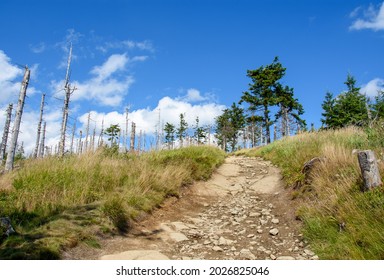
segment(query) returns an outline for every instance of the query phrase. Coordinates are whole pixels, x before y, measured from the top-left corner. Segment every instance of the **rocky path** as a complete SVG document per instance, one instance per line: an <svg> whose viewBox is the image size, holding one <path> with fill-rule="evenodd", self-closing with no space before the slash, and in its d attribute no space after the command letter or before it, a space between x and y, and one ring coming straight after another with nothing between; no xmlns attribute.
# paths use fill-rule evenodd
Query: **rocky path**
<svg viewBox="0 0 384 280"><path fill-rule="evenodd" d="M223 259L292 259L319 259L309 248L299 232L299 222L295 220L294 210L290 206L289 196L283 187L279 170L270 163L257 158L229 157L208 182L200 182L185 190L181 198L168 200L160 209L155 211L152 215L136 226L128 236L120 237L105 241L101 249L89 249L79 248L70 253L65 257L73 259Z"/></svg>

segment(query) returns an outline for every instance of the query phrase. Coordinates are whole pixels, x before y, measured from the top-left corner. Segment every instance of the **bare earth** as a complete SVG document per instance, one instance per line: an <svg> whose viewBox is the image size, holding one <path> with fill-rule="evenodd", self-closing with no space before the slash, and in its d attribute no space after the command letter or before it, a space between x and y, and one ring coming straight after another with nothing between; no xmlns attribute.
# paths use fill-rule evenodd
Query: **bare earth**
<svg viewBox="0 0 384 280"><path fill-rule="evenodd" d="M300 224L295 218L294 212L289 195L283 186L279 170L270 163L259 158L229 157L223 165L218 169L210 180L206 182L199 182L185 189L180 199L172 198L168 199L162 206L142 221L136 224L132 230L125 236L119 236L101 241L101 249L96 249L81 245L64 253L64 259L112 259L129 260L140 259L144 260L177 259L279 259L318 259L303 240L299 230Z"/></svg>

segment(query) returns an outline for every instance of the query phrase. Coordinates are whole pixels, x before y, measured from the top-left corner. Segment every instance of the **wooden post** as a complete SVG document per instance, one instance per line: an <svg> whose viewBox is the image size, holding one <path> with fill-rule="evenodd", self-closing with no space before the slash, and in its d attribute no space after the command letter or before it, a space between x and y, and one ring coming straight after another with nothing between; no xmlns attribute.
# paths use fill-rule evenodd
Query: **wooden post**
<svg viewBox="0 0 384 280"><path fill-rule="evenodd" d="M370 150L365 150L363 151L359 151L358 154L358 158L359 164L361 171L364 185L362 187L362 191L368 191L372 188L377 187L382 185L382 183L378 168L377 161L375 157L374 152Z"/></svg>
<svg viewBox="0 0 384 280"><path fill-rule="evenodd" d="M37 158L38 154L39 144L40 146L40 141L41 129L42 121L44 106L45 95L43 92L41 100L40 113L38 125L37 131L36 142L35 149L33 154L33 158Z"/></svg>
<svg viewBox="0 0 384 280"><path fill-rule="evenodd" d="M6 150L8 138L9 130L11 121L13 104L11 104L13 103L9 104L7 111L7 115L5 123L4 129L1 146L0 153L0 158L1 164L3 164L5 159Z"/></svg>
<svg viewBox="0 0 384 280"><path fill-rule="evenodd" d="M5 166L5 171L11 171L13 168L14 158L17 145L18 138L21 121L26 93L29 82L30 76L30 68L29 70L26 66L25 71L25 72L22 83L17 107L15 120L14 123L12 136L10 145L8 150L6 163Z"/></svg>

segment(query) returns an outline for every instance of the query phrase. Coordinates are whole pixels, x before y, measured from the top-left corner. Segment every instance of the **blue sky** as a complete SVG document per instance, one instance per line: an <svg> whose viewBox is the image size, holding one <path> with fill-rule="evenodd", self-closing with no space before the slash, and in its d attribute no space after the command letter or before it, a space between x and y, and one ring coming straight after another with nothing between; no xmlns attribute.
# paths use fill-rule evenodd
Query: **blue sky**
<svg viewBox="0 0 384 280"><path fill-rule="evenodd" d="M246 71L271 63L276 55L287 69L283 83L294 88L295 95L304 106L307 123L314 123L316 127L320 127L321 105L327 90L339 95L345 88L344 82L348 73L354 76L364 92L371 96L384 86L384 2L356 0L320 1L192 0L152 0L128 1L118 0L87 0L27 1L1 0L0 6L0 110L5 113L0 115L0 127L3 127L6 107L11 102L16 103L23 71L19 65L28 65L33 72L28 90L20 138L25 144L27 150L31 150L34 145L41 92L47 94L45 119L47 123L48 146L57 143L60 130L63 84L69 41L73 41L73 54L71 83L78 88L71 97L69 131L76 118L78 130L84 130L88 112L92 111L91 116L91 127L99 130L103 118L106 126L118 122L124 127L124 107L130 106L130 121L135 121L138 128L150 135L155 131L160 107L161 122L177 122L179 113L186 113L188 121L191 125L198 114L202 124L213 123L215 117L226 107L239 100L243 91L247 90L250 80L246 76Z"/></svg>

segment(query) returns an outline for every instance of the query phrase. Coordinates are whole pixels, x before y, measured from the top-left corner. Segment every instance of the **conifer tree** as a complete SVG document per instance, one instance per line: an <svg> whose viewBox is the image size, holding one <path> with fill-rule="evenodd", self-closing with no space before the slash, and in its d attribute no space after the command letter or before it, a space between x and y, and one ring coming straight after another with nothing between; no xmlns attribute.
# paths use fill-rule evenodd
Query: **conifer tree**
<svg viewBox="0 0 384 280"><path fill-rule="evenodd" d="M356 87L356 79L348 73L347 80L343 83L347 85L347 91L340 94L334 99L331 94L327 92L325 100L322 105L324 111L322 115L323 115L324 119L322 119L323 124L327 128L339 128L344 127L350 125L363 126L367 124L369 120L368 116L367 105L367 99L365 95L360 92L360 88Z"/></svg>
<svg viewBox="0 0 384 280"><path fill-rule="evenodd" d="M233 151L235 151L238 141L239 132L244 128L246 121L244 113L244 109L238 107L236 103L233 103L231 107L228 109L223 110L223 114L216 118L216 136L218 139L218 144L222 146L225 151L229 151L229 147Z"/></svg>
<svg viewBox="0 0 384 280"><path fill-rule="evenodd" d="M171 148L175 139L175 131L176 133L175 126L172 124L167 122L164 127L165 135L165 142L167 143L168 147L168 149L172 149Z"/></svg>
<svg viewBox="0 0 384 280"><path fill-rule="evenodd" d="M183 140L186 136L187 134L188 124L185 119L185 113L179 115L180 119L179 126L176 130L176 135L179 140L180 144L180 147L183 147Z"/></svg>

